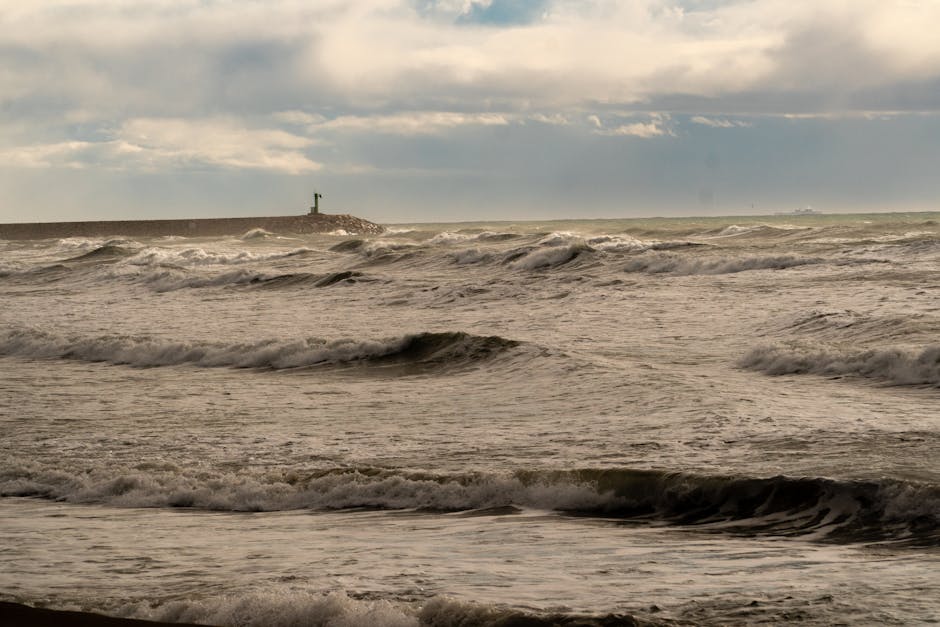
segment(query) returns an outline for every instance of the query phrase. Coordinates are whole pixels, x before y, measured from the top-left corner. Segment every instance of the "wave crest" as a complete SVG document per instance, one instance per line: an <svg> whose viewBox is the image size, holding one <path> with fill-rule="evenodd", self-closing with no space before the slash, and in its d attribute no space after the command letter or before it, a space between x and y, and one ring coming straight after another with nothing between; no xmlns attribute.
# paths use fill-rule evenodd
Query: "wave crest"
<svg viewBox="0 0 940 627"><path fill-rule="evenodd" d="M39 330L27 329L0 332L0 355L34 358L57 358L145 367L188 365L204 367L259 368L282 369L320 366L366 364L430 365L455 367L492 356L518 346L518 342L496 336L483 337L460 332L422 333L381 340L342 339L330 341L314 338L293 341L271 340L240 344L171 341L145 337L126 336L68 337Z"/></svg>
<svg viewBox="0 0 940 627"><path fill-rule="evenodd" d="M102 260L113 261L124 257L128 257L136 253L136 250L114 243L107 243L92 250L86 253L64 260L66 262L80 262Z"/></svg>
<svg viewBox="0 0 940 627"><path fill-rule="evenodd" d="M512 268L518 270L532 270L558 267L569 263L587 253L593 252L592 248L582 241L574 241L576 242L528 249L521 249L511 252L503 261Z"/></svg>

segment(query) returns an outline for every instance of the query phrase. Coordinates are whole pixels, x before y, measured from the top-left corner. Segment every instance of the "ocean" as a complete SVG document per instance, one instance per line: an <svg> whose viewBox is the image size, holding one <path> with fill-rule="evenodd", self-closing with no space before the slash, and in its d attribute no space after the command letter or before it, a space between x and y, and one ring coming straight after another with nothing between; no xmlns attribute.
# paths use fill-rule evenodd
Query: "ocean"
<svg viewBox="0 0 940 627"><path fill-rule="evenodd" d="M255 230L231 237L72 238L0 243L0 601L162 621L228 625L549 625L924 624L940 622L940 213L395 225L382 235L327 234L298 236Z"/></svg>

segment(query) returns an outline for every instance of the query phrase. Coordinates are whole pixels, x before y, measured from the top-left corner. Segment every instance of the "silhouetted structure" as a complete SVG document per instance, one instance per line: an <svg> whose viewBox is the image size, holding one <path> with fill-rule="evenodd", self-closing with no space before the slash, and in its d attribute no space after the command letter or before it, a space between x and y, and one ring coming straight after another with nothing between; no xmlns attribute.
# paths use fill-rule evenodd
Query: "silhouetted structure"
<svg viewBox="0 0 940 627"><path fill-rule="evenodd" d="M314 205L310 209L310 215L317 215L319 212L319 199L322 198L322 194L315 192L314 195Z"/></svg>

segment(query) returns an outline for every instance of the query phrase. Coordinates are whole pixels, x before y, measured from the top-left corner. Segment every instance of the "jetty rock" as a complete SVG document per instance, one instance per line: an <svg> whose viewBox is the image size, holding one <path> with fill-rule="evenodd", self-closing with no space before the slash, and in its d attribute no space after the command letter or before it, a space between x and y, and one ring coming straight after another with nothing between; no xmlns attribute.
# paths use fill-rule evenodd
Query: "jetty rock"
<svg viewBox="0 0 940 627"><path fill-rule="evenodd" d="M158 220L129 220L0 224L0 239L13 240L113 236L152 237L167 236L206 237L232 235L240 235L254 229L262 229L273 233L298 234L330 233L340 231L350 234L362 235L381 234L386 230L383 226L348 214L326 214L318 213L306 215Z"/></svg>

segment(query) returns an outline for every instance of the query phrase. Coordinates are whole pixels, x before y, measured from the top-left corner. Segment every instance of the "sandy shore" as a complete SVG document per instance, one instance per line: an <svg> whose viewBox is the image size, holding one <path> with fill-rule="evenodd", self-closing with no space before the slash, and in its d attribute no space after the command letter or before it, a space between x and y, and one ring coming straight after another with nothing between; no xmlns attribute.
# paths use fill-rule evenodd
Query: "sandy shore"
<svg viewBox="0 0 940 627"><path fill-rule="evenodd" d="M0 625L7 627L150 627L170 624L157 622L112 617L90 613L70 611L64 611L35 608L25 605L7 602L0 602ZM177 627L183 624L173 623Z"/></svg>

